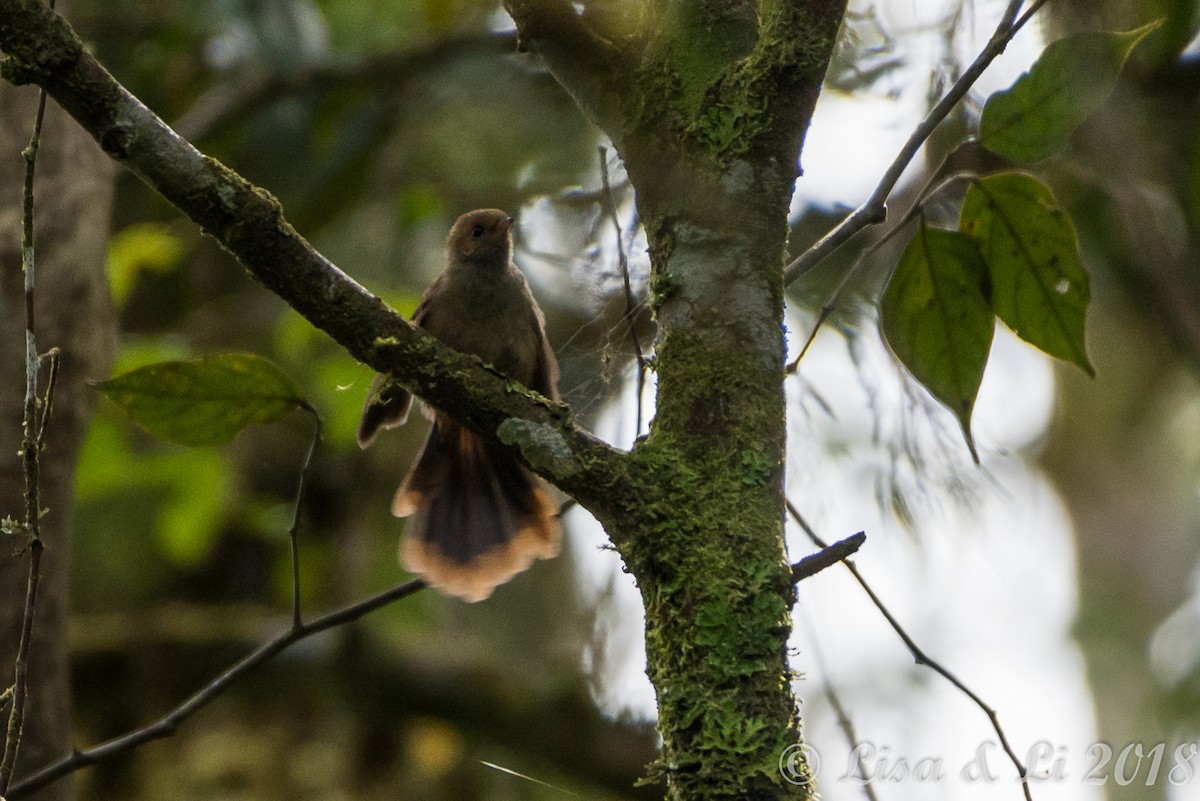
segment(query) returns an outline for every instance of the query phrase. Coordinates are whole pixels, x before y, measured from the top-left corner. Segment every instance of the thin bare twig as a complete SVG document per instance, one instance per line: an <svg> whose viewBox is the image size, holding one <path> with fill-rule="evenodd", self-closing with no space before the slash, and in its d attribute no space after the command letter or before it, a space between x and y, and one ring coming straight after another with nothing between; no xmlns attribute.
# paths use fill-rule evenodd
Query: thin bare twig
<svg viewBox="0 0 1200 801"><path fill-rule="evenodd" d="M868 226L883 222L887 215L887 200L905 170L925 141L963 98L994 59L1002 53L1010 40L1048 0L1034 0L1026 12L1016 19L1016 15L1023 4L1023 0L1011 0L1006 11L986 47L914 130L893 161L868 199L801 255L786 266L784 274L785 285L790 285Z"/></svg>
<svg viewBox="0 0 1200 801"><path fill-rule="evenodd" d="M840 699L830 682L826 680L823 688L825 696L834 712L839 727L851 748L852 753L857 754L860 743L854 725ZM861 786L868 801L878 801L871 775L863 775L860 780Z"/></svg>
<svg viewBox="0 0 1200 801"><path fill-rule="evenodd" d="M6 797L10 801L24 797L75 771L173 734L183 722L223 693L245 675L296 642L326 630L355 621L367 614L400 599L414 594L427 586L422 579L412 579L382 592L297 626L293 625L242 659L155 722L87 749L77 750L42 769L29 778L14 785Z"/></svg>
<svg viewBox="0 0 1200 801"><path fill-rule="evenodd" d="M307 476L322 432L322 422L318 413L311 405L304 403L300 405L314 419L314 431L299 475L294 504L293 518L288 532L292 581L290 626L215 678L157 721L85 750L78 750L45 767L28 779L16 784L7 795L8 799L20 798L41 788L72 772L173 734L183 722L223 693L243 676L297 641L334 627L351 622L378 608L423 589L426 585L422 579L413 579L358 602L326 614L306 624L301 617L298 535L302 502Z"/></svg>
<svg viewBox="0 0 1200 801"><path fill-rule="evenodd" d="M321 437L322 421L316 409L305 401L301 406L312 418L314 422L313 436L300 471L294 502L293 518L288 532L292 578L292 596L291 600L293 628L301 628L302 622L300 600L300 573L298 539L302 499L308 473L314 454Z"/></svg>
<svg viewBox="0 0 1200 801"><path fill-rule="evenodd" d="M610 215L617 238L617 253L623 281L626 305L625 320L638 367L636 389L637 405L636 412L635 435L640 436L642 427L642 402L644 393L647 365L640 340L636 330L635 315L637 305L634 301L629 268L624 243L624 237L618 214L617 207L609 179L607 160L607 148L601 144L598 148L604 198L603 203Z"/></svg>
<svg viewBox="0 0 1200 801"><path fill-rule="evenodd" d="M24 274L24 299L26 323L26 345L25 362L26 384L22 427L23 433L21 450L25 482L25 513L24 530L29 539L30 560L23 617L14 668L11 709L5 736L3 755L0 759L0 796L7 795L22 738L27 696L28 664L41 573L40 568L44 545L40 536L39 462L40 436L46 420L38 415L38 376L40 361L37 354L34 308L35 271L34 212L34 181L37 154L45 115L46 91L39 90L39 99L30 141L22 154L25 160L22 212L22 263ZM47 405L52 397L53 387L51 382L47 388Z"/></svg>
<svg viewBox="0 0 1200 801"><path fill-rule="evenodd" d="M44 396L40 418L37 431L36 443L38 452L44 449L46 432L53 408L53 394L52 389L56 382L57 378L61 354L61 350L56 346L50 349L43 357L49 360L49 373L47 383L47 389Z"/></svg>
<svg viewBox="0 0 1200 801"><path fill-rule="evenodd" d="M1009 4L1001 20L1000 25L1004 27L1011 27L1019 12L1024 0L1010 0Z"/></svg>
<svg viewBox="0 0 1200 801"><path fill-rule="evenodd" d="M900 638L918 665L926 666L942 676L974 703L987 715L1003 749L1018 772L1026 801L1032 801L1031 787L1028 778L1028 770L1014 751L1001 725L996 711L945 667L928 656L915 642L887 608L862 576L852 560L846 559L843 563L866 593L873 604ZM789 514L802 529L813 543L822 548L828 547L827 543L819 537L794 505L789 499L785 504Z"/></svg>
<svg viewBox="0 0 1200 801"><path fill-rule="evenodd" d="M823 691L835 715L838 725L846 739L853 755L857 755L860 744L852 721L829 679L830 673L823 657L822 650L816 640L814 627L803 606L798 608L812 639L811 656L816 669L822 677ZM878 801L870 775L863 774L861 784L868 801ZM861 758L858 763L861 767Z"/></svg>
<svg viewBox="0 0 1200 801"><path fill-rule="evenodd" d="M785 376L796 373L802 360L806 355L824 324L835 309L844 291L869 257L876 252L907 224L921 209L922 197L918 199L898 223L875 242L858 254L855 260L842 276L832 292L820 308L812 328L799 353L785 368Z"/></svg>
<svg viewBox="0 0 1200 801"><path fill-rule="evenodd" d="M411 580L305 623L301 617L298 536L301 509L307 477L322 432L322 420L312 405L303 402L302 406L314 419L314 431L299 475L294 504L293 518L288 531L292 582L290 626L232 666L156 721L88 749L78 750L45 767L29 778L14 785L7 799L23 797L77 770L134 749L143 744L172 735L183 722L223 693L246 674L296 642L328 629L354 621L368 613L425 588L425 582L420 578Z"/></svg>

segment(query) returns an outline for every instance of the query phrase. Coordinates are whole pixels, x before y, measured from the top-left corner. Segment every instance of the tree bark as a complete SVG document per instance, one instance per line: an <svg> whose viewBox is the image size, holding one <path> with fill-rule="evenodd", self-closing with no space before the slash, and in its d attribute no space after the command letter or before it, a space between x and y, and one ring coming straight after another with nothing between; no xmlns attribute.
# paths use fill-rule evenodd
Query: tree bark
<svg viewBox="0 0 1200 801"><path fill-rule="evenodd" d="M41 477L42 534L46 547L41 564L42 578L31 641L26 716L15 777L69 751L72 744L69 658L67 644L71 514L76 461L93 407L93 395L84 380L105 377L113 354L116 332L104 267L113 185L113 168L73 121L51 101L47 110L36 172L36 264L35 313L38 350L62 349L61 365L45 447L40 457ZM37 104L37 90L0 85L0 309L0 471L0 514L23 519L24 475L19 451L25 381L24 286L20 256L21 199L25 162L20 153L29 140ZM22 622L29 561L28 553L14 554L22 544L10 539L0 546L0 670L10 677ZM41 801L67 801L75 796L72 782L62 782L34 796Z"/></svg>

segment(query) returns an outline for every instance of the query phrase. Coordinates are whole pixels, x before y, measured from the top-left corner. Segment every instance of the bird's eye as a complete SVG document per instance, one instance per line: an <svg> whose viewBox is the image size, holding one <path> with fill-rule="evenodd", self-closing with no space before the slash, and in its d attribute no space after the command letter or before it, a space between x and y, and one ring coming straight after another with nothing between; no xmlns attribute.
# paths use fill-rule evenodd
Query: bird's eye
<svg viewBox="0 0 1200 801"><path fill-rule="evenodd" d="M484 227L478 224L473 227L472 232L472 236L475 238L481 237L484 232Z"/></svg>

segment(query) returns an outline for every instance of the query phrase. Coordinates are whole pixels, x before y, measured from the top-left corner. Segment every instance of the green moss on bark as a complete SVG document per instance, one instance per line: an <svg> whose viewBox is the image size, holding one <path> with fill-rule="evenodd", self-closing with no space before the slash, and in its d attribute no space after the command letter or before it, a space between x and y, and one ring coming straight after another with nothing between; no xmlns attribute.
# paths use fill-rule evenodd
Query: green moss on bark
<svg viewBox="0 0 1200 801"><path fill-rule="evenodd" d="M646 605L648 673L658 692L659 726L665 749L656 771L668 778L673 798L745 798L782 790L777 762L785 746L797 738L798 724L790 698L790 676L784 648L791 625L792 588L782 549L782 525L773 492L760 485L759 465L747 470L741 461L715 452L701 464L680 458L679 442L666 436L649 441L634 454L642 473L659 479L659 507L642 507L642 527L635 541L626 547Z"/></svg>
<svg viewBox="0 0 1200 801"><path fill-rule="evenodd" d="M654 301L661 327L658 349L659 405L649 436L632 454L639 473L654 483L653 494L639 496L632 536L618 544L638 581L646 607L648 672L658 692L660 730L665 748L657 770L668 779L673 799L805 798L807 790L785 783L779 773L780 753L800 736L786 651L794 593L783 543L782 479L785 430L783 390L782 285L780 270L786 228L777 222L763 222L733 233L670 214L649 215ZM732 181L740 193L763 188L749 181ZM777 185L778 203L787 192Z"/></svg>

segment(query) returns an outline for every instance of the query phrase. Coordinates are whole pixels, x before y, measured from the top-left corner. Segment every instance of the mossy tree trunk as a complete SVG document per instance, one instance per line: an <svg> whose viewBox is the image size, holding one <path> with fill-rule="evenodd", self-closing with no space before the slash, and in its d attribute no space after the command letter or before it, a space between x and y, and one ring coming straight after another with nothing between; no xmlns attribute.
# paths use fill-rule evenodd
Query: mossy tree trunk
<svg viewBox="0 0 1200 801"><path fill-rule="evenodd" d="M651 247L652 303L657 319L658 408L648 437L626 455L576 427L569 411L517 392L499 376L419 333L309 247L284 219L276 200L193 149L112 80L62 21L35 0L0 0L0 48L10 55L3 74L11 81L41 83L117 161L121 161L235 254L259 280L370 367L388 372L439 408L513 451L599 517L638 583L646 605L649 673L657 692L663 753L658 765L674 800L810 798L813 787L786 783L778 771L781 752L800 737L786 649L794 591L783 539L784 393L783 270L787 217L800 151L845 7L845 0L652 0L642 3L574 3L569 0L506 0L525 49L538 55L612 141L625 161Z"/></svg>
<svg viewBox="0 0 1200 801"><path fill-rule="evenodd" d="M664 748L659 766L675 799L807 797L813 789L781 781L779 755L800 736L786 652L794 594L783 541L785 428L782 270L789 208L803 139L845 9L839 0L808 2L658 2L631 16L578 13L560 0L508 0L525 48L537 53L613 142L624 159L648 237L652 266L651 301L659 327L657 411L648 435L631 453L645 480L603 521L641 589L646 610L648 673L656 689Z"/></svg>

